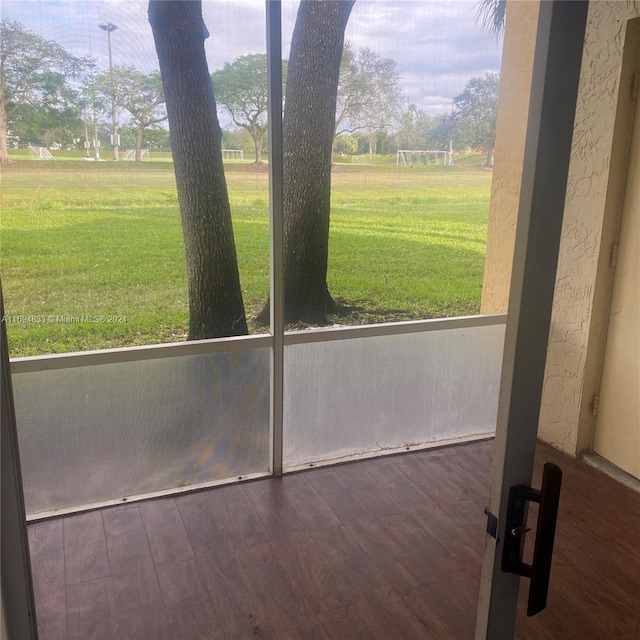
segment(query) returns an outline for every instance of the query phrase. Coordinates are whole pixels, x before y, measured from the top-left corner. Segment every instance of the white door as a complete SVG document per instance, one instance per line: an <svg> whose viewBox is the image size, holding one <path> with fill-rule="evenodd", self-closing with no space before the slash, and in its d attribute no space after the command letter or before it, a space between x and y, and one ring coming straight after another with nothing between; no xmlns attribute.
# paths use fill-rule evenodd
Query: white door
<svg viewBox="0 0 640 640"><path fill-rule="evenodd" d="M513 638L521 576L530 577L529 608L532 613L543 608L546 599L557 508L558 468L550 465L547 486L557 491L530 491L538 427L538 423L566 187L588 2L540 2L530 102L507 323L492 475L492 482L475 640L509 640ZM522 563L522 526L527 502L540 501L534 557L531 567ZM540 527L543 520L551 523L550 527Z"/></svg>
<svg viewBox="0 0 640 640"><path fill-rule="evenodd" d="M597 453L636 478L640 478L640 239L640 99L636 105L635 124L633 130L615 271L603 368L593 449Z"/></svg>

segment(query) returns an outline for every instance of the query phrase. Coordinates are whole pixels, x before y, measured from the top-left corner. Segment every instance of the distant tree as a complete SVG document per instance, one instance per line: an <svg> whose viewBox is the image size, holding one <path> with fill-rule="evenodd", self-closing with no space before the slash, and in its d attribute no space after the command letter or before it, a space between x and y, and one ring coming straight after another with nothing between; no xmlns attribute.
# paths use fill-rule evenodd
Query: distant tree
<svg viewBox="0 0 640 640"><path fill-rule="evenodd" d="M145 135L144 143L147 148L155 150L170 151L171 146L170 141L170 135L168 130L160 126L155 126L146 130Z"/></svg>
<svg viewBox="0 0 640 640"><path fill-rule="evenodd" d="M444 114L433 116L428 115L414 105L410 105L409 109L402 115L396 137L397 148L412 150L445 150L449 148L450 142L457 139L457 134L455 130L455 124L451 116Z"/></svg>
<svg viewBox="0 0 640 640"><path fill-rule="evenodd" d="M110 97L113 90L116 106L125 111L131 119L136 128L135 151L135 160L140 162L142 155L142 145L144 132L151 127L165 121L167 117L164 94L160 72L156 71L146 75L133 67L115 66L112 74L106 73L96 76L96 84L101 95L105 97Z"/></svg>
<svg viewBox="0 0 640 640"><path fill-rule="evenodd" d="M439 114L430 118L430 125L426 137L427 141L426 148L434 150L448 150L451 143L455 148L458 149L460 144L460 137L458 132L456 123L452 115L446 114Z"/></svg>
<svg viewBox="0 0 640 640"><path fill-rule="evenodd" d="M495 143L499 82L500 78L498 73L487 73L483 76L472 78L465 87L463 92L454 98L454 109L453 118L460 140L472 147L483 150L487 157L485 165L490 168L493 164L493 154Z"/></svg>
<svg viewBox="0 0 640 640"><path fill-rule="evenodd" d="M247 334L247 327L240 285L228 194L222 159L221 144L222 133L218 120L212 82L206 62L204 43L209 34L203 20L201 0L149 0L148 13L160 66L168 116L176 182L184 235L189 297L189 340Z"/></svg>
<svg viewBox="0 0 640 640"><path fill-rule="evenodd" d="M240 128L232 130L223 129L222 140L222 145L223 149L237 149L242 150L247 153L253 152L255 148L252 138L245 129Z"/></svg>
<svg viewBox="0 0 640 640"><path fill-rule="evenodd" d="M268 95L267 80L267 63L265 54L251 54L239 57L233 63L226 63L222 69L214 72L212 78L215 94L218 102L230 115L234 124L248 132L252 139L255 147L255 164L262 164L262 152L266 138L267 130L267 99ZM286 81L287 62L283 60L283 81Z"/></svg>
<svg viewBox="0 0 640 640"><path fill-rule="evenodd" d="M85 151L85 158L91 155L91 147L93 147L93 152L98 159L100 149L99 145L101 124L98 118L98 114L110 111L111 92L104 94L99 93L96 81L96 65L95 60L89 59L87 66L88 73L85 73L82 79L82 86L80 90L80 95L77 104L82 110L84 125ZM104 137L107 141L113 130L109 130Z"/></svg>
<svg viewBox="0 0 640 640"><path fill-rule="evenodd" d="M8 151L7 128L17 109L29 107L41 107L52 110L60 108L64 109L73 105L76 97L69 85L68 81L79 76L86 61L75 57L68 53L59 45L27 30L20 23L4 20L0 22L0 163L8 162Z"/></svg>
<svg viewBox="0 0 640 640"><path fill-rule="evenodd" d="M366 132L372 141L376 133L386 130L397 121L401 110L402 94L400 87L400 76L394 60L385 58L368 48L361 48L356 52L349 43L345 43L341 61L336 110L335 136L345 133Z"/></svg>
<svg viewBox="0 0 640 640"><path fill-rule="evenodd" d="M143 145L145 149L160 151L170 151L169 131L159 126L153 126L144 131ZM138 134L138 130L136 126L126 124L119 126L119 134L121 137L121 146L124 148L135 148ZM107 137L110 133L110 128L106 133Z"/></svg>
<svg viewBox="0 0 640 640"><path fill-rule="evenodd" d="M334 143L334 153L339 155L348 154L353 154L357 151L358 147L358 141L355 137L348 135L340 135L335 138Z"/></svg>
<svg viewBox="0 0 640 640"><path fill-rule="evenodd" d="M422 110L417 108L416 104L411 104L405 113L401 116L396 136L397 145L399 149L416 150L425 150L431 148L432 144L432 133L436 125L435 118L429 116Z"/></svg>
<svg viewBox="0 0 640 640"><path fill-rule="evenodd" d="M30 106L22 105L11 112L11 132L12 138L21 143L39 146L48 146L55 142L65 146L74 146L74 141L83 136L83 122L79 111L76 107L58 108L52 108L45 106Z"/></svg>
<svg viewBox="0 0 640 640"><path fill-rule="evenodd" d="M396 132L396 144L398 149L410 149L417 150L423 148L423 144L422 137L417 124L418 117L425 113L421 110L419 110L415 104L410 104L407 110L399 119L398 128Z"/></svg>

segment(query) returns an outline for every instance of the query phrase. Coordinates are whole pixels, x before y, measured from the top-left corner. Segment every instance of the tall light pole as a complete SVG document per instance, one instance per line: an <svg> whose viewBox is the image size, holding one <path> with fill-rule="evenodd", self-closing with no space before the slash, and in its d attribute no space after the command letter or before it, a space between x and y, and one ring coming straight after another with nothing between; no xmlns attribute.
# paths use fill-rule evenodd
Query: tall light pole
<svg viewBox="0 0 640 640"><path fill-rule="evenodd" d="M113 75L112 50L111 45L111 33L119 28L116 25L110 22L106 22L98 25L102 30L107 32L108 44L109 68L111 95L112 127L113 161L119 161L119 139L117 125L115 99L115 89Z"/></svg>

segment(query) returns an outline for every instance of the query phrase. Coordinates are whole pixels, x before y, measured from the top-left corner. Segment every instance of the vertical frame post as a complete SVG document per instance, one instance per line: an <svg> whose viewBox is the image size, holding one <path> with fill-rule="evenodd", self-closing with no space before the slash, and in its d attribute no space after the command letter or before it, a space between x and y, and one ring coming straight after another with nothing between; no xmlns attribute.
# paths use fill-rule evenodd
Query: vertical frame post
<svg viewBox="0 0 640 640"><path fill-rule="evenodd" d="M1 390L0 450L1 454L1 520L0 535L2 540L1 551L1 564L2 586L0 591L2 612L2 627L0 635L27 640L37 640L38 636L26 522L24 498L9 359L4 308L1 283L0 284L0 313L3 320L0 324Z"/></svg>
<svg viewBox="0 0 640 640"><path fill-rule="evenodd" d="M487 533L477 618L476 640L511 640L515 629L520 577L501 570L501 558L505 541L509 493L512 486L531 484L547 348L572 141L578 88L588 7L588 0L554 0L540 3L520 198L504 351L491 487L490 513L498 517L495 537Z"/></svg>
<svg viewBox="0 0 640 640"><path fill-rule="evenodd" d="M272 473L277 476L282 474L283 458L283 417L284 311L283 241L283 168L282 125L283 96L282 91L282 48L281 25L281 0L266 0L267 51L268 113L270 228L270 329L272 336L270 383L270 422L272 441Z"/></svg>

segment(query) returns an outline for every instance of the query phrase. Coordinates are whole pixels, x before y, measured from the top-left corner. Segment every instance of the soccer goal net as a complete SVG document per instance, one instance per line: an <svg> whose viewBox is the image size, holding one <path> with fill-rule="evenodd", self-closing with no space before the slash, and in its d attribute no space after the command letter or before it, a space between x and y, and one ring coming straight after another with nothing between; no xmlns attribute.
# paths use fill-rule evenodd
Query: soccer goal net
<svg viewBox="0 0 640 640"><path fill-rule="evenodd" d="M53 156L47 148L41 147L29 146L29 155L31 160L51 160Z"/></svg>
<svg viewBox="0 0 640 640"><path fill-rule="evenodd" d="M122 160L127 161L135 161L135 149L127 149L122 155ZM141 149L141 161L149 161L149 149Z"/></svg>
<svg viewBox="0 0 640 640"><path fill-rule="evenodd" d="M440 164L446 166L453 166L451 151L447 150L397 150L397 166L411 166L414 164Z"/></svg>
<svg viewBox="0 0 640 640"><path fill-rule="evenodd" d="M356 155L352 156L353 162L360 165L369 164L371 163L370 158L368 154L359 154L361 155Z"/></svg>
<svg viewBox="0 0 640 640"><path fill-rule="evenodd" d="M241 161L244 160L244 154L243 150L233 149L223 149L222 152L223 156L223 160L237 160Z"/></svg>

